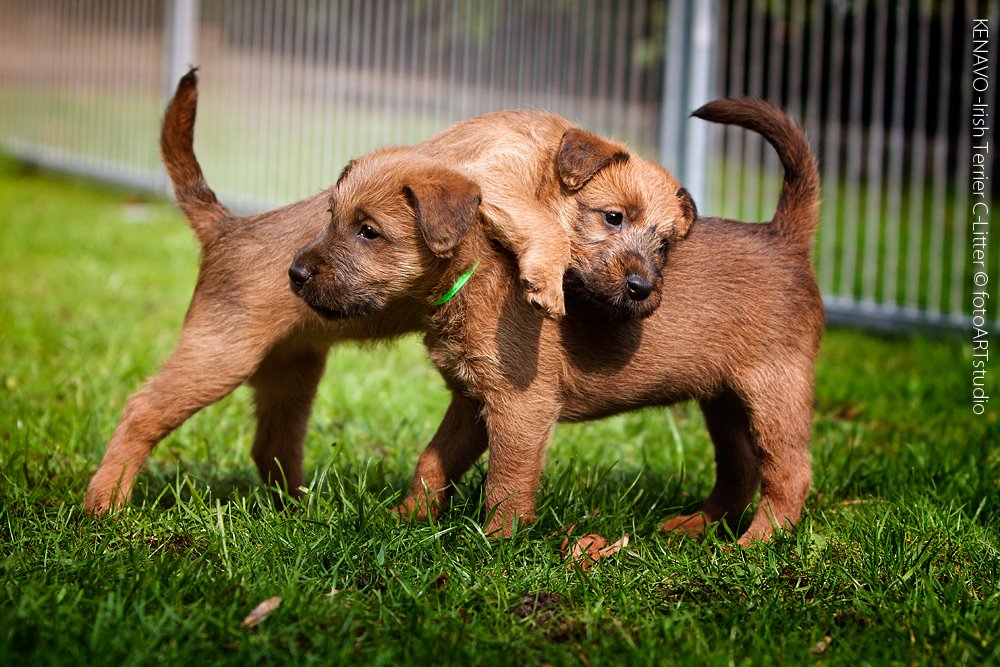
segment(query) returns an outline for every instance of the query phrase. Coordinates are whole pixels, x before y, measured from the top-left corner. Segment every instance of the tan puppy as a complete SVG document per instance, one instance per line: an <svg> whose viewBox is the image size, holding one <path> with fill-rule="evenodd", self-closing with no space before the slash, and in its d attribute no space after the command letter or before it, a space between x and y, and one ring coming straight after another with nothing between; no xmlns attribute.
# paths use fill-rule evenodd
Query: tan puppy
<svg viewBox="0 0 1000 667"><path fill-rule="evenodd" d="M487 529L508 536L517 520L532 520L545 449L555 422L596 418L646 406L699 400L716 450L717 478L713 491L697 513L664 522L664 529L702 530L706 522L738 518L760 489L760 505L739 544L770 537L775 529L796 523L811 484L810 456L814 365L825 317L808 254L818 219L819 186L816 163L801 129L777 109L759 100L724 100L707 105L694 114L709 120L740 125L762 133L778 151L786 170L782 196L772 223L753 225L719 219L699 219L685 240L672 249L663 276L663 304L646 318L607 323L608 296L621 288L603 270L616 257L589 241L604 223L591 205L581 204L575 218L568 314L559 323L535 317L516 289L517 261L492 241L478 221L479 187L460 173L404 151L379 152L356 161L337 186L332 219L324 232L300 252L291 268L297 292L322 315L378 317L399 300L431 301L455 290L459 275L467 280L448 302L424 313L429 353L453 392L453 400L435 437L420 458L411 491L401 508L419 515L434 511L452 483L489 447L486 502L492 510ZM583 168L588 160L571 159L561 169ZM576 196L591 196L586 185ZM616 196L596 186L600 196Z"/></svg>

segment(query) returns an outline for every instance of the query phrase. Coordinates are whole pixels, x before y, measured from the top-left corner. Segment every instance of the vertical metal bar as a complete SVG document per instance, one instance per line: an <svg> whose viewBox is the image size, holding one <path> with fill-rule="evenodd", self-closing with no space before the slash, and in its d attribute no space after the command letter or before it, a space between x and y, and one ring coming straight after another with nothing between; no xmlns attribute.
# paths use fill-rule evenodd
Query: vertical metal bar
<svg viewBox="0 0 1000 667"><path fill-rule="evenodd" d="M644 104L642 123L646 133L646 143L649 147L649 158L654 159L658 158L659 140L659 130L657 122L659 118L661 101L655 93L659 84L663 79L663 58L656 59L660 64L659 70L651 64L645 68L645 72L642 78L642 97ZM650 17L649 26L646 30L645 39L651 40L659 36L654 34L656 11L663 13L665 18L666 7L660 2L659 9L652 12Z"/></svg>
<svg viewBox="0 0 1000 667"><path fill-rule="evenodd" d="M349 155L357 155L363 151L358 139L359 132L357 127L360 117L359 101L360 89L359 80L360 58L358 52L358 42L362 39L361 4L358 0L351 0L350 9L350 29L345 36L347 57L344 63L347 75L345 95L345 114L344 135L350 147Z"/></svg>
<svg viewBox="0 0 1000 667"><path fill-rule="evenodd" d="M280 58L282 66L282 79L285 85L280 123L285 138L280 145L279 161L284 165L284 175L280 201L286 201L300 198L298 191L300 179L297 167L297 155L301 152L303 131L295 122L297 105L301 103L300 89L301 85L301 35L300 30L303 0L285 0L285 47Z"/></svg>
<svg viewBox="0 0 1000 667"><path fill-rule="evenodd" d="M500 41L498 33L505 21L506 13L502 11L499 0L491 0L491 6L493 10L491 14L492 22L494 27L490 38L489 63L487 85L487 97L484 111L494 111L496 89L500 86L497 80L497 69L498 63L501 59L505 61L509 52L506 48L500 49Z"/></svg>
<svg viewBox="0 0 1000 667"><path fill-rule="evenodd" d="M111 0L102 0L98 5L98 18L94 33L96 37L94 48L97 68L93 75L94 93L92 101L93 107L93 132L90 152L96 166L105 169L114 164L110 157L112 153L110 108L108 108L109 100L113 99L112 82L114 74L111 64L113 60L110 50L112 39L111 35L112 11Z"/></svg>
<svg viewBox="0 0 1000 667"><path fill-rule="evenodd" d="M715 59L715 37L718 21L717 0L703 0L697 3L693 18L694 23L693 27L691 81L687 101L687 107L681 110L683 118L687 121L689 112L710 101L714 97L716 64ZM685 166L685 183L695 201L705 201L707 192L708 163L707 159L711 151L711 131L709 125L705 123L692 124L685 122L690 145Z"/></svg>
<svg viewBox="0 0 1000 667"><path fill-rule="evenodd" d="M823 200L823 225L821 231L821 257L819 274L821 290L835 297L843 296L835 287L836 262L839 256L835 247L839 234L841 206L840 201L843 195L844 184L840 174L840 159L843 119L841 114L843 77L843 64L841 43L844 26L844 9L833 5L831 12L830 44L823 49L829 54L830 78L832 83L824 132L824 160L826 167L824 173L827 195Z"/></svg>
<svg viewBox="0 0 1000 667"><path fill-rule="evenodd" d="M263 196L262 182L258 174L259 165L267 164L265 135L262 135L263 127L263 108L266 91L264 85L265 81L264 26L266 22L265 15L267 4L271 0L254 0L254 21L250 52L253 57L253 72L251 76L250 99L252 103L255 134L256 160L246 160L246 165L248 176L248 193L259 193Z"/></svg>
<svg viewBox="0 0 1000 667"><path fill-rule="evenodd" d="M931 228L930 251L928 255L929 274L928 289L928 309L932 317L937 318L942 317L944 310L943 298L944 294L943 286L945 250L945 228L947 224L945 203L948 198L948 190L945 179L948 172L946 139L948 130L949 95L951 80L951 71L949 58L945 57L938 64L940 75L938 100L937 123L934 129L933 164L931 190ZM954 15L954 3L944 3L941 9L941 24L943 35L941 35L942 54L951 54L952 38L952 23ZM962 125L968 125L968 116L962 119ZM968 190L968 183L962 183L963 189Z"/></svg>
<svg viewBox="0 0 1000 667"><path fill-rule="evenodd" d="M422 68L418 77L422 83L422 88L419 101L422 109L426 107L430 100L434 99L434 92L431 88L432 72L431 59L432 55L431 48L431 40L430 36L433 30L433 15L432 6L430 2L422 5L426 24L420 34L420 39L423 43L423 51ZM437 123L437 118L435 117L433 122ZM434 113L433 109L430 113Z"/></svg>
<svg viewBox="0 0 1000 667"><path fill-rule="evenodd" d="M407 79L412 82L409 86L410 94L410 108L409 117L414 119L418 118L417 103L417 97L419 93L415 84L418 80L420 69L420 34L415 30L411 31L412 49L412 53L410 61L410 75ZM414 17L410 23L415 26L418 24L419 12L419 6L414 3ZM411 141L414 136L414 131L410 129L409 134ZM422 114L419 118L423 119Z"/></svg>
<svg viewBox="0 0 1000 667"><path fill-rule="evenodd" d="M745 186L743 193L740 218L758 220L761 212L762 180L764 178L762 161L763 151L762 141L758 135L743 131L740 135L740 141L743 145L743 162ZM749 21L751 33L748 39L750 47L748 55L747 94L757 97L765 96L763 55L767 47L765 40L767 13L770 0L762 0L758 3L753 0L749 0Z"/></svg>
<svg viewBox="0 0 1000 667"><path fill-rule="evenodd" d="M892 54L888 54L888 67L894 72L893 92L889 102L892 118L889 134L888 171L886 186L887 200L886 204L885 247L883 258L883 288L880 301L883 307L890 306L897 308L902 305L898 292L901 234L900 220L902 216L903 166L905 152L904 135L904 108L906 73L905 40L906 10L901 7L893 7L888 10L895 13L892 29L896 36L895 47Z"/></svg>
<svg viewBox="0 0 1000 667"><path fill-rule="evenodd" d="M398 73L396 69L395 52L397 45L396 9L398 3L393 0L388 0L388 16L385 29L385 41L386 45L385 64L383 68L383 83L382 98L383 112L382 116L383 124L381 132L383 143L403 143L402 114L399 113L399 90L396 84L398 80ZM394 116L399 122L393 122Z"/></svg>
<svg viewBox="0 0 1000 667"><path fill-rule="evenodd" d="M787 102L785 103L787 111L795 118L802 122L804 105L802 83L807 44L803 38L806 24L806 11L807 3L792 0L788 3L790 7L789 20L788 76L789 82L788 89L789 93Z"/></svg>
<svg viewBox="0 0 1000 667"><path fill-rule="evenodd" d="M319 0L322 16L318 19L319 42L317 46L316 62L317 74L317 91L316 110L319 126L317 141L317 167L325 188L333 184L336 175L334 163L336 150L335 139L337 132L331 107L332 97L337 75L334 64L331 60L332 46L335 41L334 32L336 10L333 1Z"/></svg>
<svg viewBox="0 0 1000 667"><path fill-rule="evenodd" d="M168 29L166 62L165 99L169 99L177 82L197 60L197 30L199 11L199 0L167 0L167 23Z"/></svg>
<svg viewBox="0 0 1000 667"><path fill-rule="evenodd" d="M839 290L841 294L857 300L856 288L857 284L856 275L858 248L858 218L864 214L860 207L860 197L864 142L862 133L863 115L864 78L863 67L865 53L863 36L866 29L866 21L863 14L854 9L854 33L860 36L853 44L851 49L850 90L850 109L848 123L848 156L844 187L845 191L845 214L843 222L843 250Z"/></svg>
<svg viewBox="0 0 1000 667"><path fill-rule="evenodd" d="M682 110L686 107L682 91L686 89L684 74L689 55L687 41L687 15L688 5L685 0L670 0L666 25L665 44L666 43L664 76L661 101L660 162L668 167L684 181L683 164L686 148L681 129ZM695 197L696 202L701 202Z"/></svg>
<svg viewBox="0 0 1000 667"><path fill-rule="evenodd" d="M450 94L446 94L442 99L449 99L446 117L451 122L461 115L455 105L455 95L457 91L458 67L455 50L455 43L458 37L458 15L462 7L466 7L466 3L458 3L446 9L451 14L450 29L446 39L441 40L442 53L447 57L448 75L448 84L447 89Z"/></svg>
<svg viewBox="0 0 1000 667"><path fill-rule="evenodd" d="M954 321L961 322L963 313L967 311L964 280L965 260L971 248L967 243L967 227L970 223L971 192L969 187L971 172L970 160L965 158L966 152L972 145L970 121L961 117L957 122L961 127L958 140L959 156L951 190L956 193L957 205L951 208L952 250L948 316ZM958 84L962 102L959 109L972 111L972 87L961 77ZM963 44L961 73L972 72L972 44ZM975 19L975 3L970 0L965 0L966 18ZM993 40L994 46L998 40Z"/></svg>
<svg viewBox="0 0 1000 667"><path fill-rule="evenodd" d="M365 114L369 124L369 141L366 149L369 150L387 143L383 130L377 121L383 115L377 112L377 106L387 106L387 93L385 71L383 64L382 52L385 39L384 31L383 8L385 3L381 0L367 3L372 7L372 11L369 15L371 22L368 29L368 37L365 41L372 44L372 51L366 79L369 83L369 91L368 98L369 112Z"/></svg>
<svg viewBox="0 0 1000 667"><path fill-rule="evenodd" d="M645 138L642 134L642 121L643 101L641 93L641 83L640 68L629 50L626 54L626 71L623 80L628 79L628 96L624 121L625 137L633 143L633 147L639 150L644 150ZM648 23L647 3L630 3L631 19L627 43L632 44L639 43L642 38L643 26Z"/></svg>
<svg viewBox="0 0 1000 667"><path fill-rule="evenodd" d="M921 292L921 264L924 214L923 199L925 193L926 145L926 109L929 103L927 76L917 76L915 103L915 121L910 142L911 148L909 195L906 219L908 226L906 280L906 306L913 311L919 311ZM917 72L930 72L930 55L931 23L925 8L926 2L915 0L910 10L916 12L918 27L913 52L921 58Z"/></svg>
<svg viewBox="0 0 1000 667"><path fill-rule="evenodd" d="M585 127L593 127L596 123L596 117L592 102L594 95L593 83L595 79L593 71L593 59L586 53L586 49L581 45L579 52L584 65L581 69L580 90L580 97L585 102L581 106L581 112L579 116L580 123ZM593 0L588 1L583 11L584 19L582 31L583 39L587 40L594 32L594 27L596 8Z"/></svg>
<svg viewBox="0 0 1000 667"><path fill-rule="evenodd" d="M349 117L352 111L349 99L351 88L351 65L349 61L349 44L351 32L350 7L347 0L337 0L338 4L337 41L337 56L336 65L337 79L335 87L337 98L335 103L336 113L333 120L338 131L338 138L337 147L340 153L348 158L355 156L349 132ZM339 169L339 164L334 166Z"/></svg>
<svg viewBox="0 0 1000 667"><path fill-rule="evenodd" d="M277 96L275 54L279 47L277 43L279 28L276 21L278 14L277 6L278 0L265 0L260 44L262 65L262 71L266 73L266 80L262 81L262 89L259 97L260 105L260 131L264 133L260 140L264 148L260 159L273 170L276 166L275 153L276 133L272 131L272 121L274 114L273 101ZM261 191L266 198L273 199L275 195L275 181L267 175L261 173Z"/></svg>
<svg viewBox="0 0 1000 667"><path fill-rule="evenodd" d="M809 32L808 41L810 45L809 58L809 76L805 101L805 126L810 132L813 141L814 149L818 151L819 147L816 143L823 135L821 100L821 86L827 83L822 76L823 42L822 18L823 14L822 7L815 3L810 3L809 18ZM831 182L823 180L821 175L822 185L825 197ZM831 225L832 221L821 219L821 227L825 229ZM814 239L814 244L818 243L818 239ZM814 258L817 254L814 249Z"/></svg>
<svg viewBox="0 0 1000 667"><path fill-rule="evenodd" d="M244 163L248 161L252 150L246 132L247 115L245 111L248 107L247 80L248 60L247 41L247 27L253 2L238 2L230 0L230 5L225 10L233 27L228 52L232 62L232 75L234 79L232 105L241 110L240 117L234 124L240 133L240 140L236 142L232 152L235 161L231 168L234 192L241 192L249 189L246 184Z"/></svg>
<svg viewBox="0 0 1000 667"><path fill-rule="evenodd" d="M785 18L787 14L787 0L772 0L765 8L765 21L769 23L771 28L771 39L767 47L769 59L768 77L762 83L761 97L780 105L780 95L784 70L782 46L786 38ZM771 220L777 203L780 186L780 163L774 150L761 137L755 137L754 141L759 150L760 179L758 183L758 208L755 220Z"/></svg>
<svg viewBox="0 0 1000 667"><path fill-rule="evenodd" d="M626 5L621 5L616 13L608 16L609 21L608 26L615 25L615 39L613 44L609 45L607 61L609 71L611 96L608 98L606 126L610 132L613 128L616 134L621 132L619 117L621 106L625 99L625 70L628 66L625 57L629 52L620 45L629 44L627 29L628 25Z"/></svg>
<svg viewBox="0 0 1000 667"><path fill-rule="evenodd" d="M861 269L862 285L862 301L874 308L880 261L880 248L882 237L882 202L885 137L884 127L886 70L887 62L885 45L888 23L886 7L875 7L874 44L872 83L872 116L868 129L868 148L866 200L867 205L864 215L865 242Z"/></svg>
<svg viewBox="0 0 1000 667"><path fill-rule="evenodd" d="M744 163L745 129L728 127L723 128L726 150L722 178L725 185L725 195L721 198L722 206L717 214L734 218L741 218L743 213L743 194L747 175ZM746 3L742 0L737 0L733 5L732 26L732 40L728 47L730 79L729 89L725 93L729 96L747 95L744 71L747 25Z"/></svg>
<svg viewBox="0 0 1000 667"><path fill-rule="evenodd" d="M486 34L486 9L484 5L484 0L479 0L477 7L478 26L476 32L480 38L476 40L477 48L474 56L475 60L475 72L474 79L470 82L467 77L466 84L468 89L475 92L470 114L474 116L480 115L484 112L483 105L483 63L485 54L488 53L482 42ZM470 58L470 47L472 40L467 39L466 61ZM495 23L493 28L490 32L495 32ZM468 78L468 69L465 74Z"/></svg>
<svg viewBox="0 0 1000 667"><path fill-rule="evenodd" d="M660 161L677 173L696 202L706 202L707 155L710 149L710 129L706 123L688 122L688 113L711 99L714 86L714 55L713 34L717 23L716 0L694 3L689 0L671 0L667 39L668 49L662 106Z"/></svg>
<svg viewBox="0 0 1000 667"><path fill-rule="evenodd" d="M319 11L316 5L316 0L306 0L304 14L301 23L303 34L303 46L301 66L303 71L302 80L302 89L298 103L300 107L301 126L304 138L300 153L299 161L300 177L299 182L300 196L308 196L325 185L319 172L315 169L319 126L317 122L317 83L316 42L319 23Z"/></svg>

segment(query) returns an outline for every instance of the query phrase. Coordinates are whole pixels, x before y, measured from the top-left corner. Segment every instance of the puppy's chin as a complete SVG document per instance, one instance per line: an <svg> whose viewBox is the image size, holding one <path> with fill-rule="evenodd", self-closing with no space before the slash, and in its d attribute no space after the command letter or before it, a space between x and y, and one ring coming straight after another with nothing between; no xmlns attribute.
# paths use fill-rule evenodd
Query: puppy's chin
<svg viewBox="0 0 1000 667"><path fill-rule="evenodd" d="M370 315L381 309L381 305L375 298L364 298L352 300L332 299L321 293L316 293L311 290L293 290L312 310L325 319L332 320L339 320L348 319Z"/></svg>
<svg viewBox="0 0 1000 667"><path fill-rule="evenodd" d="M601 319L613 322L643 319L651 315L660 305L662 298L659 285L645 300L635 300L630 297L625 286L617 282L611 283L591 281L575 267L570 267L565 274L564 289L568 303L567 311L574 309L587 312Z"/></svg>

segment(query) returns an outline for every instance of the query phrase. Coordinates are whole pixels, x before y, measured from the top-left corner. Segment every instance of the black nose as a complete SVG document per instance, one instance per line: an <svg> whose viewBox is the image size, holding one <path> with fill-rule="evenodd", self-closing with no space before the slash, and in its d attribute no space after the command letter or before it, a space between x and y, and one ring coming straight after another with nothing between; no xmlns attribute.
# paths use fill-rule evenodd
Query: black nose
<svg viewBox="0 0 1000 667"><path fill-rule="evenodd" d="M652 292L652 286L647 280L640 276L635 274L630 274L626 279L627 290L630 298L635 301L641 301L646 299Z"/></svg>
<svg viewBox="0 0 1000 667"><path fill-rule="evenodd" d="M293 263L288 270L288 274L291 281L294 286L300 287L306 284L311 279L312 275L311 271L306 267L297 263Z"/></svg>

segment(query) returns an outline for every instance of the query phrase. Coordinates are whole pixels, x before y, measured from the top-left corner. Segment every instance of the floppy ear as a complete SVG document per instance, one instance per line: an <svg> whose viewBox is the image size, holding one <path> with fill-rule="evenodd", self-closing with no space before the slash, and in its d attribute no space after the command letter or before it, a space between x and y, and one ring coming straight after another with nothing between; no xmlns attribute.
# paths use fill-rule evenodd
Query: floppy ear
<svg viewBox="0 0 1000 667"><path fill-rule="evenodd" d="M582 188L600 170L613 163L628 161L629 153L620 146L588 132L576 128L572 128L564 132L557 155L557 172L560 181L567 189L574 192Z"/></svg>
<svg viewBox="0 0 1000 667"><path fill-rule="evenodd" d="M678 238L682 238L686 236L692 224L697 218L698 214L695 202L687 190L682 187L676 192L679 202L681 213L681 219L676 221Z"/></svg>
<svg viewBox="0 0 1000 667"><path fill-rule="evenodd" d="M481 198L480 190L477 184L458 173L442 168L429 170L404 186L404 193L414 210L420 230L430 250L440 257L448 257L453 249L464 237L470 225L476 218Z"/></svg>

